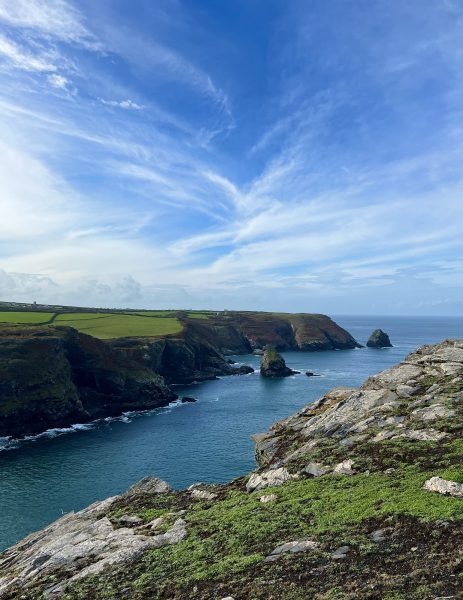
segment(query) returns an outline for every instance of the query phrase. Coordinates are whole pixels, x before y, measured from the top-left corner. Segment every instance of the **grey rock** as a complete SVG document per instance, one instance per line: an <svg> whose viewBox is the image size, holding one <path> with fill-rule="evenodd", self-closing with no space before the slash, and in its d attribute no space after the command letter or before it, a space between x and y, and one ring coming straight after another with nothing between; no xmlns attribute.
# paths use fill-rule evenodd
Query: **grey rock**
<svg viewBox="0 0 463 600"><path fill-rule="evenodd" d="M431 478L424 483L424 489L430 491L439 493L444 495L448 495L456 497L463 497L463 484L441 478L437 476Z"/></svg>
<svg viewBox="0 0 463 600"><path fill-rule="evenodd" d="M172 488L164 481L156 477L150 476L144 478L139 482L130 487L128 491L123 496L129 496L143 494L153 494L168 493L172 491Z"/></svg>
<svg viewBox="0 0 463 600"><path fill-rule="evenodd" d="M278 556L284 553L295 553L304 552L308 551L315 550L319 547L318 543L312 540L298 540L294 541L287 542L277 547L271 552L270 556Z"/></svg>
<svg viewBox="0 0 463 600"><path fill-rule="evenodd" d="M275 494L271 494L269 495L264 495L259 498L260 502L262 503L266 503L275 502L277 499L278 501L278 496Z"/></svg>
<svg viewBox="0 0 463 600"><path fill-rule="evenodd" d="M435 404L428 407L420 408L415 410L410 414L416 419L426 421L430 421L435 420L441 418L446 418L451 417L455 415L455 411L446 407L441 404Z"/></svg>
<svg viewBox="0 0 463 600"><path fill-rule="evenodd" d="M410 430L405 430L401 433L393 436L395 439L400 438L405 438L413 440L422 441L439 441L444 438L448 436L448 434L444 432L439 432L434 429L430 429L414 430L408 429Z"/></svg>
<svg viewBox="0 0 463 600"><path fill-rule="evenodd" d="M219 496L218 495L209 491L196 488L193 488L190 492L192 498L200 500L208 500L210 501L215 499Z"/></svg>
<svg viewBox="0 0 463 600"><path fill-rule="evenodd" d="M386 538L385 531L381 529L379 529L374 531L370 534L370 538L373 542L378 543L383 542Z"/></svg>
<svg viewBox="0 0 463 600"><path fill-rule="evenodd" d="M303 470L304 473L314 477L318 477L324 475L329 472L329 467L325 466L324 466L320 463L316 463L312 462L307 465L306 466Z"/></svg>
<svg viewBox="0 0 463 600"><path fill-rule="evenodd" d="M346 460L341 462L336 465L333 469L333 474L342 475L351 475L355 474L355 470L353 468L353 460L349 459Z"/></svg>
<svg viewBox="0 0 463 600"><path fill-rule="evenodd" d="M341 546L334 551L331 556L332 559L338 560L346 558L348 551L349 553L350 547L348 546Z"/></svg>
<svg viewBox="0 0 463 600"><path fill-rule="evenodd" d="M274 487L283 485L286 482L297 478L297 475L290 474L288 470L284 467L281 467L276 469L272 469L259 473L253 473L246 484L247 491L250 492L270 487Z"/></svg>

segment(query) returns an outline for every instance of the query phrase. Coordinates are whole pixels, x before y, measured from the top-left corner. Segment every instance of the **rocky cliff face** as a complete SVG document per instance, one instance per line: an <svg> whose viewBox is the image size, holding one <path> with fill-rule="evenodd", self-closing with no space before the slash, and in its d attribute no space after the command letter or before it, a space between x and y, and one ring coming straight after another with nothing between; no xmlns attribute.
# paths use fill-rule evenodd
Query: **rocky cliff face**
<svg viewBox="0 0 463 600"><path fill-rule="evenodd" d="M125 357L99 340L65 327L41 327L1 326L0 331L0 435L13 437L40 432L48 428L68 426L73 423L88 421L99 417L119 414L124 411L148 408L166 405L176 397L165 385L161 377L133 362L127 361Z"/></svg>
<svg viewBox="0 0 463 600"><path fill-rule="evenodd" d="M174 493L165 483L151 477L123 495L108 499L74 515L68 515L0 555L0 596L2 600L47 598L69 600L221 599L346 600L425 600L461 597L463 566L461 543L463 532L463 341L449 341L414 352L404 362L369 379L359 389L337 388L256 438L259 467L254 473L225 485L198 484Z"/></svg>
<svg viewBox="0 0 463 600"><path fill-rule="evenodd" d="M262 313L230 313L230 321L241 330L252 349L261 348L269 344L274 346L278 351L291 350L312 351L355 348L360 346L350 334L325 315L311 314L284 314Z"/></svg>

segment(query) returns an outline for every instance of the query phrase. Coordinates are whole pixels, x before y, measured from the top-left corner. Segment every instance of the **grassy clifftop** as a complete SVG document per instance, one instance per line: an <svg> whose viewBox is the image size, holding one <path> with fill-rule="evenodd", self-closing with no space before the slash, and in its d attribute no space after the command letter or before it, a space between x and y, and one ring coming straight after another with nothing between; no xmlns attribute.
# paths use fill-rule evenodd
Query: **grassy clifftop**
<svg viewBox="0 0 463 600"><path fill-rule="evenodd" d="M337 389L282 422L276 423L269 432L256 436L259 468L252 474L225 485L198 485L176 493L158 479L146 480L124 495L104 501L78 514L67 516L39 534L35 534L0 556L0 598L7 600L20 597L26 600L57 597L69 600L225 599L342 600L425 600L460 597L463 586L463 558L461 551L463 523L463 342L450 341L415 352L399 365L371 378L359 389Z"/></svg>

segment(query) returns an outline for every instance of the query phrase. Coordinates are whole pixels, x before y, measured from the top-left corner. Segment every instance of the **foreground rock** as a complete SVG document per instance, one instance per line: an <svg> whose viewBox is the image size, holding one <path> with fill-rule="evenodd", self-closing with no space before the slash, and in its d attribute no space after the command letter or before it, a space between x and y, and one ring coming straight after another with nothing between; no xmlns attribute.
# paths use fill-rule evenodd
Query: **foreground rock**
<svg viewBox="0 0 463 600"><path fill-rule="evenodd" d="M389 337L385 332L380 329L375 329L369 338L366 345L371 348L379 348L392 347Z"/></svg>
<svg viewBox="0 0 463 600"><path fill-rule="evenodd" d="M285 360L283 358L276 350L273 346L267 345L262 356L261 361L260 372L262 376L272 378L285 377L297 373L286 366Z"/></svg>
<svg viewBox="0 0 463 600"><path fill-rule="evenodd" d="M5 553L0 558L0 598L7 597L8 592L13 591L13 597L18 597L15 591L26 586L35 579L46 579L50 582L43 589L46 598L61 597L69 584L86 577L98 575L104 570L117 564L131 561L150 548L157 548L178 543L187 536L186 523L179 517L166 532L157 535L146 529L139 529L139 519L125 519L125 523L133 523L137 526L116 527L107 516L102 516L120 497L114 497L94 504L80 512L66 515L42 531L31 535ZM142 484L129 490L128 494L135 502L139 494L147 494L166 493L170 488L161 480L155 478L145 480Z"/></svg>

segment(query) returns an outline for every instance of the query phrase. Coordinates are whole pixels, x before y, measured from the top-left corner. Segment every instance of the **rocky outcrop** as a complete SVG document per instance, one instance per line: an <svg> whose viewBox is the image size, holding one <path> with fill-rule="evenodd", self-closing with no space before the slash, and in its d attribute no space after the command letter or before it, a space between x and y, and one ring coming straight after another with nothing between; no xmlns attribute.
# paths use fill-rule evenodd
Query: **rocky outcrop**
<svg viewBox="0 0 463 600"><path fill-rule="evenodd" d="M21 589L36 579L49 579L44 591L44 597L51 599L61 597L69 585L83 578L98 575L104 570L119 564L132 561L148 550L179 543L187 536L186 522L179 516L166 531L161 533L152 528L152 523L143 523L142 519L132 519L137 525L119 527L120 520L106 516L111 507L123 497L116 496L94 504L78 513L69 513L42 531L31 535L5 553L0 558L0 598L15 598ZM152 482L146 479L140 487L129 490L128 495L133 502L147 494L166 494L170 488L159 479L153 478Z"/></svg>
<svg viewBox="0 0 463 600"><path fill-rule="evenodd" d="M434 346L425 346L410 355L401 363L370 378L359 388L335 388L318 400L302 409L299 413L273 425L268 433L254 436L256 443L256 459L261 466L298 463L302 460L318 455L319 436L328 436L346 450L366 441L373 444L389 440L438 441L449 437L449 421L456 425L460 418L459 400L463 400L463 341L446 341Z"/></svg>
<svg viewBox="0 0 463 600"><path fill-rule="evenodd" d="M369 338L366 345L370 348L379 348L392 347L389 336L385 332L380 329L375 329L372 333Z"/></svg>
<svg viewBox="0 0 463 600"><path fill-rule="evenodd" d="M295 374L296 372L287 367L284 359L276 350L273 346L267 345L261 359L260 372L263 377L276 378L289 376Z"/></svg>
<svg viewBox="0 0 463 600"><path fill-rule="evenodd" d="M49 428L69 426L74 423L120 414L124 411L152 408L166 405L177 397L168 389L160 376L121 355L101 341L66 327L46 327L2 326L0 330L0 436L10 436L14 437L41 432Z"/></svg>

